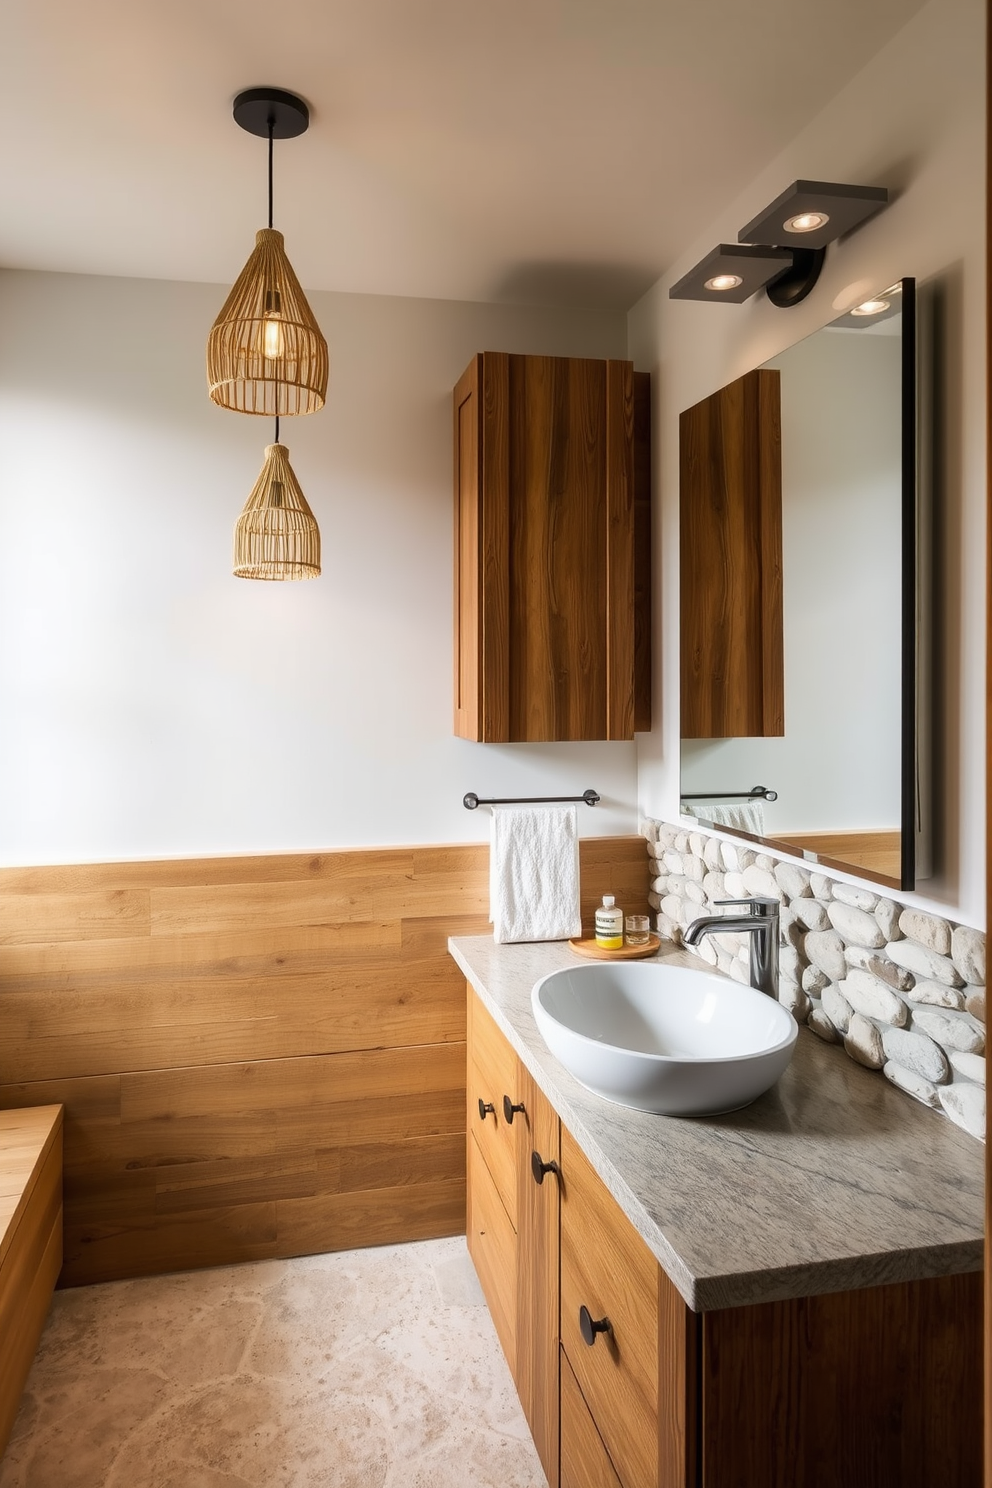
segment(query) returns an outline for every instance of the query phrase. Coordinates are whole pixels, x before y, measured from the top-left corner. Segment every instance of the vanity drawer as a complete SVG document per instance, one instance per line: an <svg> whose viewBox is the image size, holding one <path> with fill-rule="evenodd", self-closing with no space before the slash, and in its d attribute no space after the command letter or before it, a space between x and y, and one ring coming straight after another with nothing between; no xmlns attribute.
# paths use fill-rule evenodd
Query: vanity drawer
<svg viewBox="0 0 992 1488"><path fill-rule="evenodd" d="M578 1148L569 1132L562 1128L561 1272L561 1338L569 1363L624 1488L659 1488L659 1265ZM580 1309L587 1308L590 1320L601 1326L590 1345L583 1337L580 1321Z"/></svg>
<svg viewBox="0 0 992 1488"><path fill-rule="evenodd" d="M467 1142L468 1173L467 1196L467 1243L502 1347L512 1373L516 1373L517 1238L474 1136L470 1135Z"/></svg>
<svg viewBox="0 0 992 1488"><path fill-rule="evenodd" d="M623 1488L584 1400L564 1352L560 1359L561 1405L561 1435L560 1488Z"/></svg>
<svg viewBox="0 0 992 1488"><path fill-rule="evenodd" d="M516 1055L473 991L468 989L468 1048L470 1052L467 1070L467 1129L475 1138L488 1166L506 1212L515 1229L517 1222L517 1147L521 1129L520 1122L508 1123L504 1116L504 1097L509 1097L512 1105L519 1103L519 1067ZM480 1102L494 1108L480 1115Z"/></svg>

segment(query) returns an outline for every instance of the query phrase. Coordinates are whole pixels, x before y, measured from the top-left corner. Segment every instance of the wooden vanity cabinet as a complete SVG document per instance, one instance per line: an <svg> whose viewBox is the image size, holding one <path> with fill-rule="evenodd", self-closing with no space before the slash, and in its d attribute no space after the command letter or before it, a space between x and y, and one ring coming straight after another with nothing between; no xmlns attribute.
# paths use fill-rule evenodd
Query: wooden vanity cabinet
<svg viewBox="0 0 992 1488"><path fill-rule="evenodd" d="M560 1121L472 990L468 988L467 1137L467 1242L550 1487L558 1486L559 1427L558 1362L559 1336L558 1288ZM547 1169L536 1182L533 1165L534 1153Z"/></svg>
<svg viewBox="0 0 992 1488"><path fill-rule="evenodd" d="M551 1488L934 1488L982 1488L982 1275L973 1273L698 1313L689 1308L471 990L468 1011L469 1129L468 1242ZM531 1153L549 1167L540 1186L532 1178ZM503 1095L524 1108L505 1120ZM478 1099L495 1107L480 1122Z"/></svg>
<svg viewBox="0 0 992 1488"><path fill-rule="evenodd" d="M650 727L650 393L648 374L636 374L630 362L478 353L458 382L454 395L455 550L455 734L479 742L629 739Z"/></svg>

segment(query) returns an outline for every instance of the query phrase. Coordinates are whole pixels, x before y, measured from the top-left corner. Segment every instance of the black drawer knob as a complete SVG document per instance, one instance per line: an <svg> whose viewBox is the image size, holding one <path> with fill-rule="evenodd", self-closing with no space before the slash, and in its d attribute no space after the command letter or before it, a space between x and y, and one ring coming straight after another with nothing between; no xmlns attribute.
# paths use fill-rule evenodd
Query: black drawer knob
<svg viewBox="0 0 992 1488"><path fill-rule="evenodd" d="M597 1334L604 1333L612 1331L610 1322L608 1318L594 1320L586 1306L582 1305L579 1310L579 1324L582 1337L585 1343L591 1347L595 1342Z"/></svg>
<svg viewBox="0 0 992 1488"><path fill-rule="evenodd" d="M507 1123L512 1125L515 1113L519 1112L523 1112L525 1108L523 1103L514 1104L508 1095L504 1094L503 1101L503 1110L504 1118Z"/></svg>
<svg viewBox="0 0 992 1488"><path fill-rule="evenodd" d="M552 1160L545 1163L537 1151L532 1151L531 1160L531 1169L534 1180L539 1186L543 1183L546 1173L553 1172L557 1175L560 1171L557 1164Z"/></svg>
<svg viewBox="0 0 992 1488"><path fill-rule="evenodd" d="M495 1115L495 1105L491 1102L486 1102L480 1097L478 1101L479 1119L484 1121L487 1114L491 1113Z"/></svg>

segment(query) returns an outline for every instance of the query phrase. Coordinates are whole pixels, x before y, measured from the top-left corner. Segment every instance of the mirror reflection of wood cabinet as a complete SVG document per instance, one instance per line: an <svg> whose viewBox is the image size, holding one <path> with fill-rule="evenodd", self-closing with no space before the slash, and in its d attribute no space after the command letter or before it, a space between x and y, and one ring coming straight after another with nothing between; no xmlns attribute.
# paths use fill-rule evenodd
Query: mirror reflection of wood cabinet
<svg viewBox="0 0 992 1488"><path fill-rule="evenodd" d="M486 353L477 354L457 384L454 400L455 478L455 734L483 743L626 739L650 727L650 517L649 378L627 362Z"/></svg>
<svg viewBox="0 0 992 1488"><path fill-rule="evenodd" d="M778 372L758 370L745 375L683 413L680 418L681 670L681 730L683 738L781 736L784 732L784 704L780 386Z"/></svg>

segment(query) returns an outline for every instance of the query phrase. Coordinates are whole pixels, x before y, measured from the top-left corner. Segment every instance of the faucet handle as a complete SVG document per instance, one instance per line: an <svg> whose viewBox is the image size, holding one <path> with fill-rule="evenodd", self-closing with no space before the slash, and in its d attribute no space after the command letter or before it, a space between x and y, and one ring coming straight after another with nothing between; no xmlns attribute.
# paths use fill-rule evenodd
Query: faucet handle
<svg viewBox="0 0 992 1488"><path fill-rule="evenodd" d="M749 898L735 899L723 899L714 901L714 906L730 906L747 908L753 918L775 918L780 912L780 901L769 896L754 896Z"/></svg>

